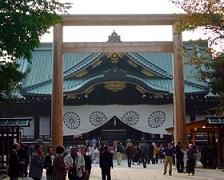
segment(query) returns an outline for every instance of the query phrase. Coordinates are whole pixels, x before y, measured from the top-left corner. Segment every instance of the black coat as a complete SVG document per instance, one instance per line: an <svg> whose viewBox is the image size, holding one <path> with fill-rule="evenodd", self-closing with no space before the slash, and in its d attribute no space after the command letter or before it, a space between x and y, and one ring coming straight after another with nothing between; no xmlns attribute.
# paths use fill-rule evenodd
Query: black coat
<svg viewBox="0 0 224 180"><path fill-rule="evenodd" d="M103 169L107 169L111 167L113 167L113 155L109 152L106 151L100 154L100 168Z"/></svg>
<svg viewBox="0 0 224 180"><path fill-rule="evenodd" d="M181 150L181 147L178 145L177 144L175 148L176 158L179 160L183 160L184 154Z"/></svg>
<svg viewBox="0 0 224 180"><path fill-rule="evenodd" d="M85 164L85 168L90 174L91 171L91 167L92 169L91 164L91 160L90 156L86 155L84 156Z"/></svg>
<svg viewBox="0 0 224 180"><path fill-rule="evenodd" d="M11 177L18 177L19 175L19 157L17 151L14 149L13 149L9 156L9 161L8 176Z"/></svg>
<svg viewBox="0 0 224 180"><path fill-rule="evenodd" d="M152 143L148 144L148 153L150 156L154 156L153 155L154 148L152 144L150 144Z"/></svg>
<svg viewBox="0 0 224 180"><path fill-rule="evenodd" d="M23 148L22 148L18 151L19 161L23 161L27 164L29 164L29 152Z"/></svg>
<svg viewBox="0 0 224 180"><path fill-rule="evenodd" d="M46 170L46 174L48 174L52 175L53 173L53 161L52 163L51 156L50 155L46 155L46 156L44 160L44 167Z"/></svg>
<svg viewBox="0 0 224 180"><path fill-rule="evenodd" d="M34 154L31 160L30 167L29 176L33 178L40 179L42 178L43 168L44 159L37 154Z"/></svg>

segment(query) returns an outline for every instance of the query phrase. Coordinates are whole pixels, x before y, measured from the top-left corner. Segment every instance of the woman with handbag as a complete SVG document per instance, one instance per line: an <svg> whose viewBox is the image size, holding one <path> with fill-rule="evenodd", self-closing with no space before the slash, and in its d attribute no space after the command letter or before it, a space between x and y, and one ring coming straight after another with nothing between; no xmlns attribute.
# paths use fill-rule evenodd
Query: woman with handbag
<svg viewBox="0 0 224 180"><path fill-rule="evenodd" d="M78 154L78 149L77 147L73 147L72 149L71 147L71 153L67 154L64 160L66 166L68 170L68 176L69 180L82 180L84 175L85 167L85 161L83 156L79 153Z"/></svg>

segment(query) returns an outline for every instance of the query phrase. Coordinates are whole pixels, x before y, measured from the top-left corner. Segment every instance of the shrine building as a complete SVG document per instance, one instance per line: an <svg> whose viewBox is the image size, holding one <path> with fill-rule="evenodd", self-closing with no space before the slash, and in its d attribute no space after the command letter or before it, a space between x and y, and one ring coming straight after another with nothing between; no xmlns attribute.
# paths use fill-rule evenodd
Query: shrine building
<svg viewBox="0 0 224 180"><path fill-rule="evenodd" d="M124 140L128 138L132 138L138 140L143 136L154 141L168 141L172 139L171 134L165 129L173 127L173 82L172 59L172 53L160 52L151 53L144 52L118 53L66 53L64 56L64 71L63 75L64 83L64 108L63 129L64 143L69 144L77 137L91 138L98 135L103 140L110 140L117 139ZM0 103L0 117L31 117L30 127L21 128L21 136L24 141L31 141L39 139L46 141L51 140L51 105L52 83L52 43L44 43L38 48L32 51L32 63L22 59L17 59L20 66L20 70L27 73L27 77L23 80L21 89L16 94L16 99L9 103ZM184 50L183 56L184 62L184 86L186 110L186 122L191 122L197 120L203 120L207 114L207 110L214 106L215 100L213 96L210 96L207 85L198 78L198 69L191 63L191 58L193 53L199 56L205 52L207 44L195 47L193 47L191 42L183 42ZM108 43L121 42L120 36L114 31L108 38Z"/></svg>

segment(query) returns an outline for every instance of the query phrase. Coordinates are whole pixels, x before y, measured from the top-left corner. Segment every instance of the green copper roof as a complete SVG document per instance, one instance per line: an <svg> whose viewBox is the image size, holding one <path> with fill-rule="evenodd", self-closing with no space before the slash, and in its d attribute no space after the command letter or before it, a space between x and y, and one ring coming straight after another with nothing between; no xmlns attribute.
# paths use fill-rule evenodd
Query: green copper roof
<svg viewBox="0 0 224 180"><path fill-rule="evenodd" d="M214 125L224 125L224 117L216 116L210 116L205 118L207 119L209 124Z"/></svg>
<svg viewBox="0 0 224 180"><path fill-rule="evenodd" d="M124 56L120 57L122 61L127 63L128 59L134 61L138 66L151 72L157 76L150 77L136 71L124 71L124 77L121 78L120 75L116 75L116 72L106 76L103 71L96 73L96 70L92 66L100 60L105 61L105 55L101 53L70 53L64 55L64 92L68 93L72 91L84 90L83 88L88 89L88 86L91 86L109 81L111 75L111 80L127 80L127 83L139 83L143 85L145 89L155 92L160 92L173 93L173 85L172 80L173 76L172 69L172 53L126 53ZM50 46L44 46L33 51L32 64L30 64L26 61L18 58L18 62L20 65L20 70L23 72L28 71L28 75L24 80L22 84L22 95L51 95L52 91L52 50ZM207 85L197 79L196 75L198 71L193 65L188 64L189 60L188 53L184 52L184 65L185 93L205 93L206 91ZM88 75L81 77L75 76L76 73L88 69ZM123 59L125 55L126 59Z"/></svg>

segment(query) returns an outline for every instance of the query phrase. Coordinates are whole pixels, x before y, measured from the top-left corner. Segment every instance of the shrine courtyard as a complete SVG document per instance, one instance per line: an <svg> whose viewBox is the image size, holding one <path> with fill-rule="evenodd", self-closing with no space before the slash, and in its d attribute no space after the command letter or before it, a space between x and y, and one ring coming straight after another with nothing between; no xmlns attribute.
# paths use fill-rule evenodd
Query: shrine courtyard
<svg viewBox="0 0 224 180"><path fill-rule="evenodd" d="M174 166L173 169L172 176L167 175L163 175L163 163L161 164L149 164L148 163L147 168L144 168L140 165L134 165L130 168L127 167L126 161L122 162L121 166L116 165L116 163L114 160L114 167L111 172L112 176L112 180L165 180L170 179L175 180L195 180L223 180L224 178L224 171L223 171L219 169L205 169L200 167L196 168L196 172L194 176L188 176L187 173L177 173L176 169ZM92 166L92 170L90 180L101 180L101 172L98 164L93 164ZM42 180L46 180L46 175L44 171ZM22 180L28 179L30 178L19 178ZM10 178L5 178L5 180L9 179Z"/></svg>

